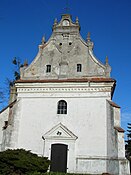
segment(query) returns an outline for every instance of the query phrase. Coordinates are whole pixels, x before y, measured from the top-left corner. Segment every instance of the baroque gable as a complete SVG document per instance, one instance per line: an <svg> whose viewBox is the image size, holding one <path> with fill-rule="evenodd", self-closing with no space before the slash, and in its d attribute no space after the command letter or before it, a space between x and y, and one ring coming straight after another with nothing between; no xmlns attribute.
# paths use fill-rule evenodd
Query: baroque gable
<svg viewBox="0 0 131 175"><path fill-rule="evenodd" d="M76 22L72 22L71 16L69 15L62 15L62 19L59 23L55 20L53 27L53 32L49 40L46 42L44 37L43 37L41 45L39 45L39 51L36 57L32 63L27 67L27 65L22 68L21 69L21 79L64 79L89 77L110 77L110 73L111 69L107 60L106 64L103 64L94 56L93 51L93 43L90 38L89 32L86 41L81 37L80 32L80 27L79 23L78 18L76 18Z"/></svg>

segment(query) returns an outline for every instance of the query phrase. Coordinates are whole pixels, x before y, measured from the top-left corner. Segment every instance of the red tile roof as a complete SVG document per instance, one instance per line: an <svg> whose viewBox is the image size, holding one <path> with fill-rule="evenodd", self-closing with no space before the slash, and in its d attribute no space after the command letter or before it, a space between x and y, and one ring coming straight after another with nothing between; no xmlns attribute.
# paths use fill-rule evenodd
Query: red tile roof
<svg viewBox="0 0 131 175"><path fill-rule="evenodd" d="M115 103L113 101L107 100L111 106L118 108L122 108L119 106Z"/></svg>
<svg viewBox="0 0 131 175"><path fill-rule="evenodd" d="M117 126L113 128L119 132L125 132L124 129L123 129L120 127L117 127Z"/></svg>

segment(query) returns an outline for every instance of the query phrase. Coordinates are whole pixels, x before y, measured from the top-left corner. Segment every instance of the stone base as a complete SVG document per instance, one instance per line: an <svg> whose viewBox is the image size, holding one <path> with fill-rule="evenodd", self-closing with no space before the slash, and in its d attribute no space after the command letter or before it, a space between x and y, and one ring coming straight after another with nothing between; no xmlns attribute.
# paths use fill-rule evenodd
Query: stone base
<svg viewBox="0 0 131 175"><path fill-rule="evenodd" d="M129 164L128 160L126 159L117 159L101 158L77 158L76 165L76 172L74 173L86 174L90 174L95 175L95 174L99 175L97 174L105 175L109 174L114 175L130 175Z"/></svg>

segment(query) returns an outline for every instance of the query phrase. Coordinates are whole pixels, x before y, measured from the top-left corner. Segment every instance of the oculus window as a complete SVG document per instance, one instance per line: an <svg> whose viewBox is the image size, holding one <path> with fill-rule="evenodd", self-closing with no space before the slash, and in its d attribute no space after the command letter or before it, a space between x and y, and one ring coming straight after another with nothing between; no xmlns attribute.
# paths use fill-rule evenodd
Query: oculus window
<svg viewBox="0 0 131 175"><path fill-rule="evenodd" d="M77 72L81 72L82 70L82 65L81 64L77 64Z"/></svg>
<svg viewBox="0 0 131 175"><path fill-rule="evenodd" d="M46 73L50 73L51 71L51 65L46 65Z"/></svg>
<svg viewBox="0 0 131 175"><path fill-rule="evenodd" d="M58 103L57 110L57 114L67 114L67 102L63 100L60 100Z"/></svg>

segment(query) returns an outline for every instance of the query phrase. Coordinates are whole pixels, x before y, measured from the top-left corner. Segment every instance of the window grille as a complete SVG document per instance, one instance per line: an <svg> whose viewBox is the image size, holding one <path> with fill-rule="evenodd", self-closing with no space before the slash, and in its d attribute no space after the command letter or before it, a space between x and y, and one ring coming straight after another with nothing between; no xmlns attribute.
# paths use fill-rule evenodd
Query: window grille
<svg viewBox="0 0 131 175"><path fill-rule="evenodd" d="M67 114L67 102L63 100L60 100L58 103L57 114Z"/></svg>

